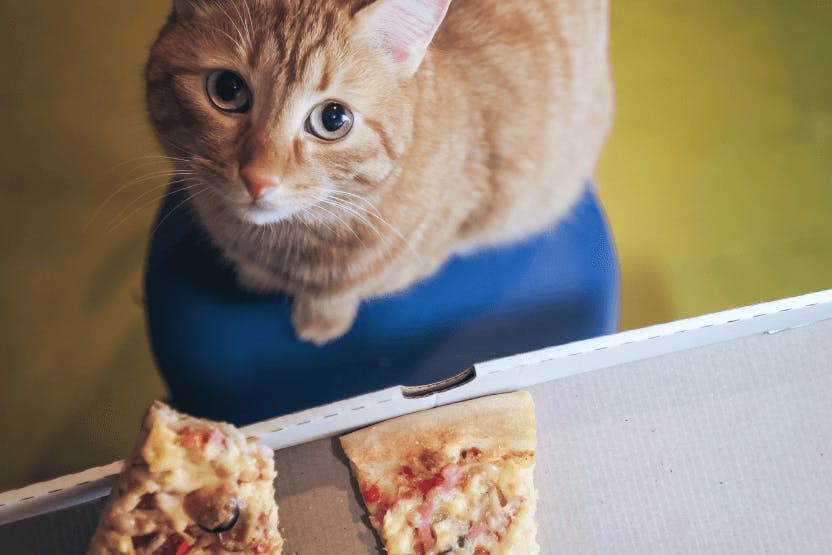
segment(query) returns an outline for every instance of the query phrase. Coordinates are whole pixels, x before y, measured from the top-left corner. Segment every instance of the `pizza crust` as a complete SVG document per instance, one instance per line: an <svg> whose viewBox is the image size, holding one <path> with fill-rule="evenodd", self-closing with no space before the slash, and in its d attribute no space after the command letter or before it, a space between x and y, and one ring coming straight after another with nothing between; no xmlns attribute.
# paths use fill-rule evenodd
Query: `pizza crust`
<svg viewBox="0 0 832 555"><path fill-rule="evenodd" d="M404 416L353 433L341 438L341 445L353 465L372 475L382 473L392 464L396 464L416 447L420 450L452 455L461 449L475 447L487 452L496 449L515 452L527 452L536 450L537 440L534 407L531 395L526 390L512 393L490 396Z"/></svg>

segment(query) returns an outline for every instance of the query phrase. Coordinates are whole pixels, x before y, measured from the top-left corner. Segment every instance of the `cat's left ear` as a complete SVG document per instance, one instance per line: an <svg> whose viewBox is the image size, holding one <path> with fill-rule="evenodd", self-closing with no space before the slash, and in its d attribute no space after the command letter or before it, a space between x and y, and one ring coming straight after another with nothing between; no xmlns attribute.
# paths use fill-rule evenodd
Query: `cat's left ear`
<svg viewBox="0 0 832 555"><path fill-rule="evenodd" d="M362 33L367 33L375 46L389 55L396 66L409 76L417 71L434 36L446 16L451 0L377 0L357 14L356 18Z"/></svg>
<svg viewBox="0 0 832 555"><path fill-rule="evenodd" d="M196 5L199 3L198 0L174 0L174 11L179 18L184 19L189 17L193 15L196 9Z"/></svg>

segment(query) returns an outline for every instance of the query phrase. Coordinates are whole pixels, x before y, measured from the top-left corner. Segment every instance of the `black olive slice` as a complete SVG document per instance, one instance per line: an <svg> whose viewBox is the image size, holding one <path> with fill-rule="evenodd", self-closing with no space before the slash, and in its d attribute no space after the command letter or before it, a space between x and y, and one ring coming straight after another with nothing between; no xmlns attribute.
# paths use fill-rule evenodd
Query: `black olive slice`
<svg viewBox="0 0 832 555"><path fill-rule="evenodd" d="M244 510L239 518L237 525L232 529L218 534L219 543L222 548L228 552L241 552L251 550L251 545L247 542L251 529L250 514Z"/></svg>
<svg viewBox="0 0 832 555"><path fill-rule="evenodd" d="M206 532L216 534L229 531L236 526L240 518L241 509L236 490L230 487L221 487L213 489L206 488L192 492L185 499L184 505L187 513L200 528Z"/></svg>
<svg viewBox="0 0 832 555"><path fill-rule="evenodd" d="M226 519L226 520L217 525L210 524L206 526L200 523L196 523L200 526L200 528L209 533L214 534L219 534L230 531L232 529L237 525L240 517L240 512L239 503L235 500L230 500L227 505L231 510ZM229 504L233 503L233 507Z"/></svg>

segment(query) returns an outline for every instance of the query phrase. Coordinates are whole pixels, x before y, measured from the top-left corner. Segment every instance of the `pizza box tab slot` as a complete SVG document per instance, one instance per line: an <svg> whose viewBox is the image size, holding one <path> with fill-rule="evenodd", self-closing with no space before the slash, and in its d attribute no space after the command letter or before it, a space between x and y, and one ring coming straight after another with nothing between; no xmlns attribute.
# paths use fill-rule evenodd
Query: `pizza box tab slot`
<svg viewBox="0 0 832 555"><path fill-rule="evenodd" d="M401 388L402 396L406 399L419 399L429 397L436 394L447 392L472 382L477 378L476 368L472 367L457 375L442 381L431 384L419 386L404 386Z"/></svg>

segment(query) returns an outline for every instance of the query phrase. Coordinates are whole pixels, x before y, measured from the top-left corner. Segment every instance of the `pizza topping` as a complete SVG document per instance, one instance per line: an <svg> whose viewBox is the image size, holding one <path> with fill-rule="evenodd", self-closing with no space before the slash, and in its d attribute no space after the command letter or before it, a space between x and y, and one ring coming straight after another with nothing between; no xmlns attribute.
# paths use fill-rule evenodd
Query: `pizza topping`
<svg viewBox="0 0 832 555"><path fill-rule="evenodd" d="M433 511L433 502L429 500L423 503L419 509L419 515L420 519L418 528L417 529L418 538L424 552L426 552L432 548L434 544L434 539L431 526L431 515Z"/></svg>
<svg viewBox="0 0 832 555"><path fill-rule="evenodd" d="M229 537L226 537L222 534L220 534L220 544L225 551L232 552L242 552L248 550L245 542L240 540Z"/></svg>
<svg viewBox="0 0 832 555"><path fill-rule="evenodd" d="M465 457L460 451L460 464L447 464L434 474L426 477L418 476L410 466L402 466L398 473L400 480L394 505L406 512L397 511L393 517L397 522L409 510L416 516L411 524L416 544L413 548L422 553L432 553L434 549L465 545L466 539L483 541L489 536L498 540L503 536L492 529L504 529L511 525L511 513L515 511L507 507L508 501L502 489L496 485L498 468L492 464L481 464L475 459L482 456L482 451L476 448L464 449ZM386 507L380 512L376 506L375 516L393 534L406 534L406 527L385 519ZM383 496L377 486L363 489L363 497L368 504L379 504ZM436 469L439 465L434 456L418 457L418 461L427 461ZM404 501L413 499L418 503L411 509L407 509L410 503L403 505Z"/></svg>
<svg viewBox="0 0 832 555"><path fill-rule="evenodd" d="M250 555L278 555L283 543L278 530L278 516L274 496L273 451L246 439L244 435L230 425L202 420L182 415L159 403L149 411L143 427L144 433L135 455L129 459L92 543L90 555L109 555L115 553L133 553L139 555L194 555L244 552Z"/></svg>
<svg viewBox="0 0 832 555"><path fill-rule="evenodd" d="M449 465L444 467L441 474L443 479L442 484L442 491L449 491L457 487L463 475L463 471L461 467L454 465Z"/></svg>
<svg viewBox="0 0 832 555"><path fill-rule="evenodd" d="M152 510L157 507L156 498L155 494L150 493L142 495L136 508L140 510Z"/></svg>
<svg viewBox="0 0 832 555"><path fill-rule="evenodd" d="M134 550L141 549L147 549L154 537L153 535L147 535L145 536L136 536L131 539L131 542Z"/></svg>
<svg viewBox="0 0 832 555"><path fill-rule="evenodd" d="M453 463L444 465L437 471L420 475L410 466L404 465L397 471L398 481L390 506L395 512L387 514L388 506L379 512L379 506L385 496L377 486L364 489L363 494L369 505L375 504L374 516L384 530L388 542L401 548L391 549L390 553L418 553L439 555L459 549L471 554L479 547L489 554L506 537L513 522L513 517L523 503L522 496L532 493L523 491L506 470L507 464L513 467L515 461L522 462L534 456L524 452L523 457L503 457L499 455L488 459L479 448L469 448L458 451ZM418 461L430 461L435 471L440 465L432 455L426 457L416 456ZM518 469L531 469L524 464L518 464ZM414 516L408 520L408 513ZM411 538L408 543L408 529Z"/></svg>
<svg viewBox="0 0 832 555"><path fill-rule="evenodd" d="M465 449L461 451L461 459L477 458L482 454L481 450L475 447L469 449Z"/></svg>
<svg viewBox="0 0 832 555"><path fill-rule="evenodd" d="M203 451L209 445L213 443L220 445L227 448L227 443L225 438L219 430L215 428L209 428L205 430L195 430L190 427L185 427L179 433L178 441L180 445L192 451Z"/></svg>
<svg viewBox="0 0 832 555"><path fill-rule="evenodd" d="M245 514L242 514L235 526L229 530L218 534L219 542L224 549L231 552L239 552L249 550L249 523Z"/></svg>
<svg viewBox="0 0 832 555"><path fill-rule="evenodd" d="M463 406L452 406L407 416L351 434L340 441L356 472L372 524L377 528L389 555L488 555L499 553L534 555L540 551L535 541L536 526L533 519L536 502L533 481L535 437L533 404L527 392L474 400Z"/></svg>
<svg viewBox="0 0 832 555"><path fill-rule="evenodd" d="M469 529L467 534L469 538L475 539L479 536L486 534L488 531L488 524L483 522L478 524L472 525Z"/></svg>
<svg viewBox="0 0 832 555"><path fill-rule="evenodd" d="M423 496L427 496L430 492L432 490L442 483L443 479L442 474L438 474L428 479L423 480L419 480L416 484L416 488L420 491Z"/></svg>
<svg viewBox="0 0 832 555"><path fill-rule="evenodd" d="M438 452L433 450L427 449L422 452L419 456L419 460L422 464L426 470L431 471L436 468L441 464L442 460L442 455Z"/></svg>
<svg viewBox="0 0 832 555"><path fill-rule="evenodd" d="M504 493L501 488L497 484L494 489L498 497L499 501L501 507L505 507L507 505L508 501Z"/></svg>
<svg viewBox="0 0 832 555"><path fill-rule="evenodd" d="M191 549L191 547L187 541L188 540L182 540L182 541L179 547L175 553L175 555L187 555L187 554Z"/></svg>
<svg viewBox="0 0 832 555"><path fill-rule="evenodd" d="M206 532L215 534L231 530L237 523L240 517L240 505L235 492L228 486L217 488L204 488L191 493L185 499L185 510L197 525Z"/></svg>
<svg viewBox="0 0 832 555"><path fill-rule="evenodd" d="M377 485L372 485L371 487L362 492L365 502L369 504L376 503L380 500L380 493L379 489Z"/></svg>
<svg viewBox="0 0 832 555"><path fill-rule="evenodd" d="M141 547L145 548L147 553L152 553L156 555L186 555L191 549L189 542L179 534L175 534L167 537L157 538L151 541L147 545L141 546L135 544L138 538L134 538L134 547Z"/></svg>

